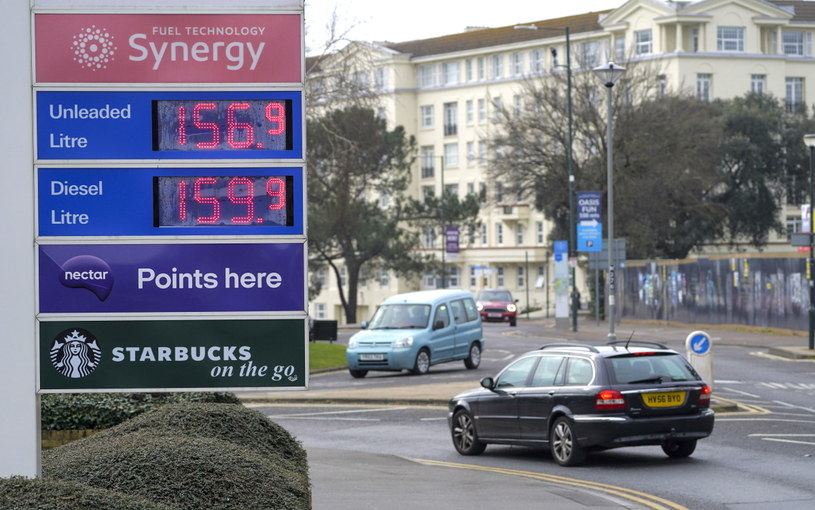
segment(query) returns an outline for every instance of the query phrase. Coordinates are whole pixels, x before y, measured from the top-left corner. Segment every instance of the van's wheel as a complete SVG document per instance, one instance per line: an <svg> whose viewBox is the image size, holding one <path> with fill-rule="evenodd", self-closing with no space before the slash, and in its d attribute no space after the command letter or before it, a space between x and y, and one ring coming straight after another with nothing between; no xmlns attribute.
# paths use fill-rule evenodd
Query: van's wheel
<svg viewBox="0 0 815 510"><path fill-rule="evenodd" d="M517 320L516 318L512 318L510 321L510 326L512 327L516 327L517 325Z"/></svg>
<svg viewBox="0 0 815 510"><path fill-rule="evenodd" d="M473 342L470 348L468 357L464 359L464 364L467 369L476 369L480 365L481 357L481 349L478 342Z"/></svg>
<svg viewBox="0 0 815 510"><path fill-rule="evenodd" d="M417 354L413 369L411 371L412 374L417 375L422 375L426 374L429 370L430 366L430 354L428 350L423 347Z"/></svg>
<svg viewBox="0 0 815 510"><path fill-rule="evenodd" d="M357 370L349 369L350 375L354 378L363 378L367 375L368 371L369 370Z"/></svg>

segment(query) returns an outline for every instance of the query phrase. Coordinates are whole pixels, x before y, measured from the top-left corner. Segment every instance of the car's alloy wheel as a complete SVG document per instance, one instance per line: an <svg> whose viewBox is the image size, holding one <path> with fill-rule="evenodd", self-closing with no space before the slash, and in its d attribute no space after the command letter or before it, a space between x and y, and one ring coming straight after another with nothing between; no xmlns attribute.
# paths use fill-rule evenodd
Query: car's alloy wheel
<svg viewBox="0 0 815 510"><path fill-rule="evenodd" d="M422 375L426 374L429 370L430 364L430 356L429 352L425 349L421 349L418 353L415 360L414 367L411 371L414 374L418 375Z"/></svg>
<svg viewBox="0 0 815 510"><path fill-rule="evenodd" d="M565 417L559 417L553 425L550 436L550 447L553 458L559 464L565 466L572 466L580 464L585 458L586 454L584 449L579 445L575 436L571 422Z"/></svg>
<svg viewBox="0 0 815 510"><path fill-rule="evenodd" d="M468 412L462 409L456 412L453 419L453 424L451 432L454 445L457 451L463 455L477 455L482 453L486 449L486 444L480 441L477 436L473 419Z"/></svg>
<svg viewBox="0 0 815 510"><path fill-rule="evenodd" d="M690 456L695 450L698 441L694 439L692 440L684 440L668 441L662 444L662 448L666 455L673 458L684 458Z"/></svg>
<svg viewBox="0 0 815 510"><path fill-rule="evenodd" d="M480 364L481 358L481 350L479 344L475 341L470 347L469 353L468 357L464 361L465 367L468 369L473 369L477 368Z"/></svg>

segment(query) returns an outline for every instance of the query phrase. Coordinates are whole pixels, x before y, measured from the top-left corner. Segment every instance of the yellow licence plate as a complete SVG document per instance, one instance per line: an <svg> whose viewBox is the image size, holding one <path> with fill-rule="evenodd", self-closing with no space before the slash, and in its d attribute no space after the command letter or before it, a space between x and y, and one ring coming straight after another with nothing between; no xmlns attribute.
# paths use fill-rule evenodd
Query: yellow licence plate
<svg viewBox="0 0 815 510"><path fill-rule="evenodd" d="M684 404L686 396L686 392L680 392L654 393L646 393L642 394L643 402L649 407L677 407Z"/></svg>

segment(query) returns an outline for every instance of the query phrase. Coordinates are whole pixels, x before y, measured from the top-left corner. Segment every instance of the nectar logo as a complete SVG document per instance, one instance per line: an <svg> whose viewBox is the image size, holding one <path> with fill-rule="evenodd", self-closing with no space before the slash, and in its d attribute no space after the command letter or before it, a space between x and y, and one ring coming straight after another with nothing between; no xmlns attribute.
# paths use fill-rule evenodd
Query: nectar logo
<svg viewBox="0 0 815 510"><path fill-rule="evenodd" d="M72 328L63 331L56 336L50 350L50 359L55 369L65 377L74 378L81 378L87 376L97 368L101 360L101 350L96 339L89 331L79 328Z"/></svg>
<svg viewBox="0 0 815 510"><path fill-rule="evenodd" d="M94 71L107 68L107 64L113 60L115 53L118 48L113 44L114 37L108 33L107 29L97 28L95 24L90 27L82 29L79 34L74 36L71 48L74 54L74 59L83 69L88 68Z"/></svg>

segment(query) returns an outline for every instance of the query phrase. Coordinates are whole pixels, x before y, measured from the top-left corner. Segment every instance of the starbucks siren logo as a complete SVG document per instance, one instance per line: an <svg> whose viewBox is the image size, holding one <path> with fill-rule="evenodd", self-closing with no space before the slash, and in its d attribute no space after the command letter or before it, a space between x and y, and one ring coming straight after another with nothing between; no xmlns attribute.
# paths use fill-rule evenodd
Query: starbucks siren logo
<svg viewBox="0 0 815 510"><path fill-rule="evenodd" d="M88 375L97 368L101 360L101 350L96 339L89 331L79 328L72 328L63 331L56 336L50 351L50 359L55 369L64 376L71 378L80 378Z"/></svg>
<svg viewBox="0 0 815 510"><path fill-rule="evenodd" d="M107 64L112 61L117 48L113 43L114 38L106 29L98 28L93 24L91 27L82 29L79 34L74 36L71 48L74 54L74 60L84 68L88 68L94 71L107 68Z"/></svg>

